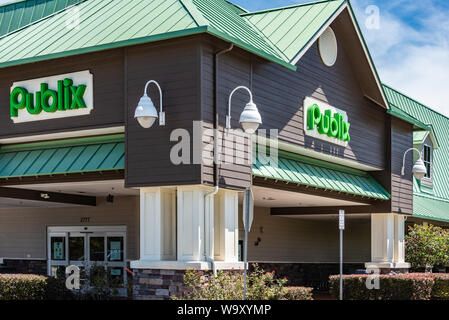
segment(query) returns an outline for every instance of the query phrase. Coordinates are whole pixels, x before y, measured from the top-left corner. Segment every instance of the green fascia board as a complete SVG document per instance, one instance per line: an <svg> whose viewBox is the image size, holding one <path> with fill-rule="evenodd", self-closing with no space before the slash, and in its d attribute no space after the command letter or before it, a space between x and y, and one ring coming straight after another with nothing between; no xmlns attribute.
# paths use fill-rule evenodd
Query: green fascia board
<svg viewBox="0 0 449 320"><path fill-rule="evenodd" d="M449 200L436 198L436 197L414 194L413 205L413 217L429 220L444 222L449 222Z"/></svg>
<svg viewBox="0 0 449 320"><path fill-rule="evenodd" d="M365 172L336 165L331 165L322 161L295 155L284 152L279 152L278 163L277 167L269 164L262 164L261 159L266 163L269 162L264 157L259 155L257 160L253 167L253 175L267 179L281 181L298 184L321 189L335 191L358 196L381 200L388 200L392 196L371 176Z"/></svg>
<svg viewBox="0 0 449 320"><path fill-rule="evenodd" d="M408 114L398 107L391 103L389 103L390 108L391 109L387 110L387 113L395 117L405 121L419 128L428 131L432 130L431 129L431 127L423 123L417 119Z"/></svg>
<svg viewBox="0 0 449 320"><path fill-rule="evenodd" d="M13 146L3 146L0 152L0 179L68 174L123 170L125 167L125 143L123 134L105 136L62 140L24 144Z"/></svg>

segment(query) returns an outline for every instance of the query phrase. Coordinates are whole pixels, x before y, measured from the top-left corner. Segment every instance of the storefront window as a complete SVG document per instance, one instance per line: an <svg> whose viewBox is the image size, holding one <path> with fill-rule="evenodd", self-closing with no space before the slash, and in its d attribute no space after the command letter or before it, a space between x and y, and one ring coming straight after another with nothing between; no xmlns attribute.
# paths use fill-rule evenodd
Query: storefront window
<svg viewBox="0 0 449 320"><path fill-rule="evenodd" d="M108 261L123 261L123 237L109 237L107 238L108 252Z"/></svg>
<svg viewBox="0 0 449 320"><path fill-rule="evenodd" d="M84 259L84 237L70 237L69 242L69 260L72 261L83 261Z"/></svg>
<svg viewBox="0 0 449 320"><path fill-rule="evenodd" d="M52 237L51 240L51 260L58 261L64 261L66 257L65 256L65 237Z"/></svg>
<svg viewBox="0 0 449 320"><path fill-rule="evenodd" d="M89 246L90 248L90 261L104 261L105 259L105 241L104 237L91 237Z"/></svg>

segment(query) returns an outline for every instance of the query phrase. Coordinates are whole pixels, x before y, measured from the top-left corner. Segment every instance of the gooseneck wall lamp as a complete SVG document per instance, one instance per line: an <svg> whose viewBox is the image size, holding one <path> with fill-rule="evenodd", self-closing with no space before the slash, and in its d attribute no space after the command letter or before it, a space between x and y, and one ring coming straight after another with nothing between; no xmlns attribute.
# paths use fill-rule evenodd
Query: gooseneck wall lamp
<svg viewBox="0 0 449 320"><path fill-rule="evenodd" d="M160 97L160 102L159 125L165 125L165 112L163 112L162 91L160 85L155 80L150 80L145 84L144 94L141 98L137 107L135 111L135 118L143 128L150 128L158 117L157 110L153 103L151 99L147 94L148 86L152 83L156 85L159 91Z"/></svg>
<svg viewBox="0 0 449 320"><path fill-rule="evenodd" d="M405 160L407 153L411 151L415 151L419 153L419 158L416 162L413 167L412 172L416 179L420 180L426 175L427 171L426 167L422 159L422 155L420 151L415 148L411 148L406 151L405 152L403 156L403 163L401 173L401 175L405 175Z"/></svg>
<svg viewBox="0 0 449 320"><path fill-rule="evenodd" d="M253 134L258 128L262 121L260 113L259 113L256 105L253 101L253 96L251 91L247 87L243 86L237 86L231 93L229 97L228 108L228 113L226 119L226 128L229 129L231 128L231 102L233 94L238 90L242 89L247 91L250 96L250 101L246 105L240 117L239 121L244 131L249 134Z"/></svg>

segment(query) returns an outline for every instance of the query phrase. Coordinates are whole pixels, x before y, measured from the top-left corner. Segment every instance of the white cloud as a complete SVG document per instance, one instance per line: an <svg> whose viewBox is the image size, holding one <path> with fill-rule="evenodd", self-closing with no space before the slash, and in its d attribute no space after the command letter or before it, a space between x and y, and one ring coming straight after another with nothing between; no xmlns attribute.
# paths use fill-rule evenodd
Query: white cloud
<svg viewBox="0 0 449 320"><path fill-rule="evenodd" d="M366 17L364 10L371 2L364 0L357 0L352 2L378 71L382 81L403 92L413 98L448 116L449 114L449 13L439 9L429 1L389 1L380 6L380 30L370 30L365 27L363 22ZM409 14L409 20L396 16L397 11L402 15ZM395 10L398 5L402 6L402 11ZM413 15L416 12L420 12L420 16Z"/></svg>

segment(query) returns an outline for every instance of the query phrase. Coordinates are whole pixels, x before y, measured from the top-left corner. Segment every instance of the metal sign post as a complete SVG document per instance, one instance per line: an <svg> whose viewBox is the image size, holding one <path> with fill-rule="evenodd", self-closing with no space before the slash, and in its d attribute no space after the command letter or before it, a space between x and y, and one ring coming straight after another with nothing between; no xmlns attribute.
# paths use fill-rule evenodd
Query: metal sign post
<svg viewBox="0 0 449 320"><path fill-rule="evenodd" d="M340 287L340 292L339 296L340 300L343 300L343 232L345 228L345 211L343 210L339 210L339 220L340 240Z"/></svg>
<svg viewBox="0 0 449 320"><path fill-rule="evenodd" d="M243 299L245 300L247 299L246 295L247 287L247 271L248 267L247 260L248 235L249 230L250 231L253 219L254 213L254 198L253 200L251 189L247 188L245 192L244 206L243 215L243 220L245 232L244 247L244 284Z"/></svg>

